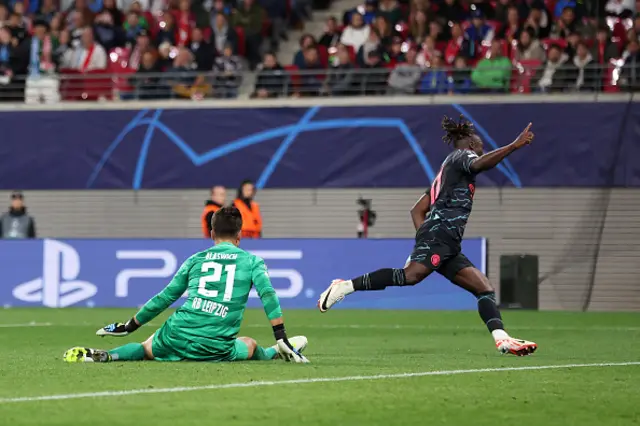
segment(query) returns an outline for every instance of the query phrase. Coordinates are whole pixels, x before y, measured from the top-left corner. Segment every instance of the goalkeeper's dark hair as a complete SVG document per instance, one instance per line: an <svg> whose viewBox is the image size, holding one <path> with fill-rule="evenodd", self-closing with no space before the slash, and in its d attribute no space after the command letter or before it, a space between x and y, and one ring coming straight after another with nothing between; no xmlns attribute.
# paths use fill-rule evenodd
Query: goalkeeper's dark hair
<svg viewBox="0 0 640 426"><path fill-rule="evenodd" d="M240 212L235 206L227 206L219 209L213 216L211 220L212 228L215 234L216 238L235 238L240 232L242 228L242 217Z"/></svg>
<svg viewBox="0 0 640 426"><path fill-rule="evenodd" d="M442 138L447 144L452 144L456 147L459 143L476 134L472 123L465 119L464 115L460 115L460 119L456 122L454 119L444 116L442 122L442 127L446 133Z"/></svg>

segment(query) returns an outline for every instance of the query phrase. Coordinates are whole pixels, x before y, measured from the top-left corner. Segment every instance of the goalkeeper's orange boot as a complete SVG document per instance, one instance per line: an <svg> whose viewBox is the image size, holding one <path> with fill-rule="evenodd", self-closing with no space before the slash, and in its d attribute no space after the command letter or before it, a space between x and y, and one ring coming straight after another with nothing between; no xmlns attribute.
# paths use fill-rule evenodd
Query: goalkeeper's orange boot
<svg viewBox="0 0 640 426"><path fill-rule="evenodd" d="M502 339L496 341L496 346L499 351L504 354L509 353L518 356L524 356L533 354L537 349L537 344L533 342L509 337L508 338Z"/></svg>

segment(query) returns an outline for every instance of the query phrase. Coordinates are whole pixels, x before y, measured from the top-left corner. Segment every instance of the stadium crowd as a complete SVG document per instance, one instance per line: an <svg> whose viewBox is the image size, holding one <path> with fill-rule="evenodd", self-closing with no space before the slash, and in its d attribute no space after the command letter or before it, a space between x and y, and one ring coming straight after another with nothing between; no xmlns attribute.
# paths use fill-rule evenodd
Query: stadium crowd
<svg viewBox="0 0 640 426"><path fill-rule="evenodd" d="M280 65L274 53L290 27L301 28L319 0L59 0L1 0L0 5L0 100L22 100L26 97L40 101L56 102L61 92L63 99L74 99L55 74L88 75L81 99L113 96L114 88L120 98L136 97L141 99L235 97L241 81L243 65L258 71L253 97L305 96L375 94L411 94L589 91L640 90L640 20L634 0L545 0L409 0L371 0L337 18L329 18L324 34L304 34L300 39L300 48L290 64ZM117 73L126 76L115 79L106 73Z"/></svg>

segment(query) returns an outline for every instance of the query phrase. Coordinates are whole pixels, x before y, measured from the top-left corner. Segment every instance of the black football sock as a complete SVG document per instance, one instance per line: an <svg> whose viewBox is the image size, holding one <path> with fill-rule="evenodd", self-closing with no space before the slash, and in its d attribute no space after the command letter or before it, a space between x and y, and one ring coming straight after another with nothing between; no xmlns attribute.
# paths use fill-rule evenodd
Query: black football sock
<svg viewBox="0 0 640 426"><path fill-rule="evenodd" d="M406 278L404 269L392 268L384 268L386 269L381 269L374 272L365 274L351 280L355 291L365 291L382 290L389 286L402 286L406 285Z"/></svg>
<svg viewBox="0 0 640 426"><path fill-rule="evenodd" d="M495 330L503 330L504 326L502 320L501 315L496 303L495 292L485 292L476 294L478 306L478 311L482 319L485 323L489 331L492 332Z"/></svg>

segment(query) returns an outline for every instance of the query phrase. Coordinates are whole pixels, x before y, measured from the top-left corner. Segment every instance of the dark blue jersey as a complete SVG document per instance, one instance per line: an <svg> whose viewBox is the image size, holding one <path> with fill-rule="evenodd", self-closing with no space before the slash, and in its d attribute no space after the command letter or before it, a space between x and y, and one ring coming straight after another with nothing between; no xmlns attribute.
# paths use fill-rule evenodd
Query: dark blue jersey
<svg viewBox="0 0 640 426"><path fill-rule="evenodd" d="M425 221L421 227L419 233L442 231L458 243L462 240L467 221L471 212L475 187L475 174L470 169L471 163L479 156L470 150L454 150L444 161L439 172L433 182L429 191L431 206Z"/></svg>

